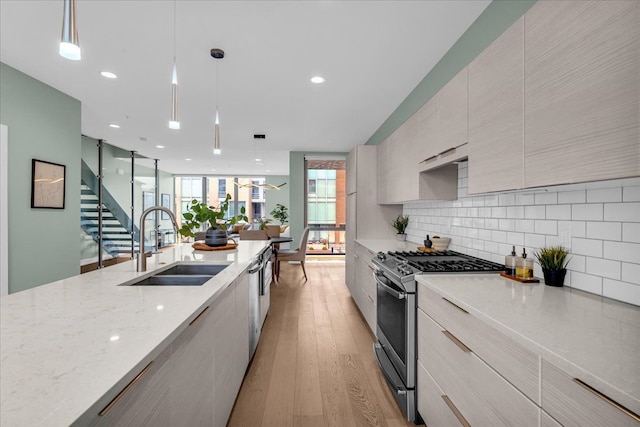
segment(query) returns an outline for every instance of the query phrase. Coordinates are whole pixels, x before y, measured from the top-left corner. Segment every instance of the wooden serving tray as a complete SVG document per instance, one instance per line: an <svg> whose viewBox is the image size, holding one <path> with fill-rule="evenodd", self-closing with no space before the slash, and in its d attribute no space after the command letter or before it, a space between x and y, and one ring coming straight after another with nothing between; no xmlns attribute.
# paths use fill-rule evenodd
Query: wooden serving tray
<svg viewBox="0 0 640 427"><path fill-rule="evenodd" d="M438 251L434 248L418 247L417 248L418 251L427 252L434 252Z"/></svg>
<svg viewBox="0 0 640 427"><path fill-rule="evenodd" d="M224 246L218 246L214 247L206 245L204 242L200 241L193 243L192 246L195 250L210 251L215 251L235 249L239 245L236 241L232 239L228 239L231 240Z"/></svg>
<svg viewBox="0 0 640 427"><path fill-rule="evenodd" d="M522 283L538 283L541 281L540 280L536 278L526 279L519 278L515 276L507 275L506 273L502 272L499 274L503 277Z"/></svg>

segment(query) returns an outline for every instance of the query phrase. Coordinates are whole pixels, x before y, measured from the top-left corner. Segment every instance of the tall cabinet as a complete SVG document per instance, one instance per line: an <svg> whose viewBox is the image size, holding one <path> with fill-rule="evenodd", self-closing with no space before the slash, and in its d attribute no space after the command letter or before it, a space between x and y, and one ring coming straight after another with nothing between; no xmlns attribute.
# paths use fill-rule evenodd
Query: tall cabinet
<svg viewBox="0 0 640 427"><path fill-rule="evenodd" d="M377 170L376 166L378 153L377 146L359 145L350 152L347 158L347 168L346 257L346 272L345 280L352 296L373 330L375 323L375 291L372 291L373 279L368 261L372 256L363 246L356 243L356 239L394 239L395 233L390 223L402 212L402 205L378 205L377 200Z"/></svg>

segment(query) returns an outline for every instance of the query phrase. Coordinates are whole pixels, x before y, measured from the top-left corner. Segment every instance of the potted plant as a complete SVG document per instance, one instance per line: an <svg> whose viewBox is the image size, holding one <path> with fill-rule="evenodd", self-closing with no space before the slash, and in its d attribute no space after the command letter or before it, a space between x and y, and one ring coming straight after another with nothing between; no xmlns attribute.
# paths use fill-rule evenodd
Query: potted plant
<svg viewBox="0 0 640 427"><path fill-rule="evenodd" d="M260 230L266 230L266 228L271 221L271 219L265 218L259 218L258 221Z"/></svg>
<svg viewBox="0 0 640 427"><path fill-rule="evenodd" d="M205 243L209 246L225 246L228 240L227 229L230 225L234 225L241 220L248 221L247 217L245 207L240 208L240 214L229 218L225 218L228 210L231 197L228 193L226 198L217 208L198 201L195 198L187 208L192 212L187 212L183 214L184 222L178 232L183 236L196 237L194 230L200 229L203 225L208 223L210 227L206 230Z"/></svg>
<svg viewBox="0 0 640 427"><path fill-rule="evenodd" d="M287 221L289 216L287 207L282 205L283 204L277 204L275 208L270 212L270 215L275 219L279 221L281 226L285 224Z"/></svg>
<svg viewBox="0 0 640 427"><path fill-rule="evenodd" d="M569 261L568 256L568 250L562 246L552 246L550 247L544 247L534 253L534 256L542 268L545 282L546 285L559 287L563 286L566 273L566 267Z"/></svg>
<svg viewBox="0 0 640 427"><path fill-rule="evenodd" d="M392 226L397 230L397 234L396 238L401 241L406 240L406 236L405 231L408 225L409 221L409 215L398 215L398 217L392 222Z"/></svg>

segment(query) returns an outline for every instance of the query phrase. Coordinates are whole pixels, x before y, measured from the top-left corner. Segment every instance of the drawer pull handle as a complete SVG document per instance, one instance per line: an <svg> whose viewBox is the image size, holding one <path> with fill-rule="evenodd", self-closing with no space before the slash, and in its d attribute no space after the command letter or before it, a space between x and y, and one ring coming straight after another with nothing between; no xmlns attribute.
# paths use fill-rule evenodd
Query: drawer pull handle
<svg viewBox="0 0 640 427"><path fill-rule="evenodd" d="M448 331L444 330L441 332L446 336L463 351L466 352L471 352L471 350L463 343L452 334Z"/></svg>
<svg viewBox="0 0 640 427"><path fill-rule="evenodd" d="M209 308L209 306L208 306L189 323L189 327L190 326L197 322L201 317Z"/></svg>
<svg viewBox="0 0 640 427"><path fill-rule="evenodd" d="M573 377L573 382L574 382L584 388L598 397L616 408L640 423L640 416L608 397L579 379Z"/></svg>
<svg viewBox="0 0 640 427"><path fill-rule="evenodd" d="M452 302L446 298L443 297L442 299L443 299L447 302L455 307L466 314L470 314L466 310L460 307L456 304Z"/></svg>
<svg viewBox="0 0 640 427"><path fill-rule="evenodd" d="M471 426L458 409L450 399L447 395L441 395L442 398L450 409L454 414L461 424L462 426L467 427L471 427Z"/></svg>
<svg viewBox="0 0 640 427"><path fill-rule="evenodd" d="M99 412L99 416L104 416L120 399L148 370L152 366L154 362L152 360L133 380L126 385L124 389L119 392L105 407Z"/></svg>

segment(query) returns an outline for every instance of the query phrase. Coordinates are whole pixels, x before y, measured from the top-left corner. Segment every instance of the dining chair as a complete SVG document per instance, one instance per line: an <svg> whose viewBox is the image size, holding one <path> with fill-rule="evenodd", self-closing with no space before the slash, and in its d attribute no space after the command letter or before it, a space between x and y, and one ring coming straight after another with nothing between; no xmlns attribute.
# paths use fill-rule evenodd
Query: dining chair
<svg viewBox="0 0 640 427"><path fill-rule="evenodd" d="M239 233L239 239L242 240L268 240L269 236L265 230L240 230Z"/></svg>
<svg viewBox="0 0 640 427"><path fill-rule="evenodd" d="M277 256L276 261L278 265L276 268L278 279L280 270L279 263L282 261L299 261L302 268L305 279L306 282L307 278L306 271L304 265L306 257L307 242L308 242L309 227L306 227L303 232L298 249L292 250L284 249L277 252Z"/></svg>

